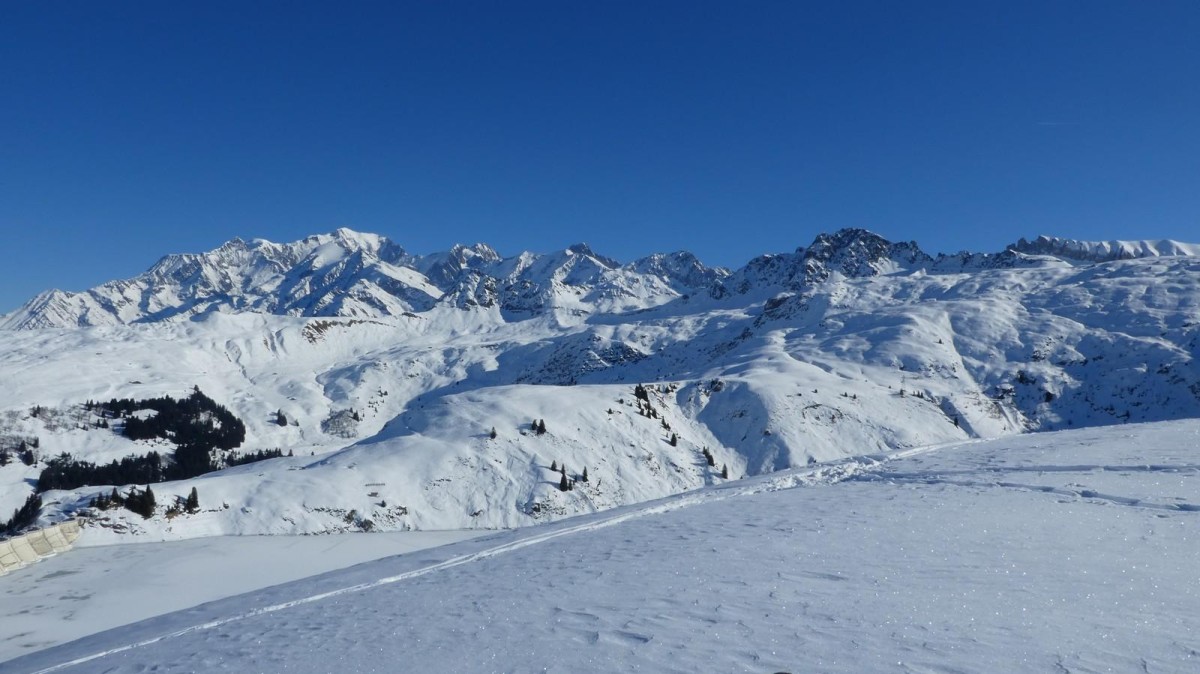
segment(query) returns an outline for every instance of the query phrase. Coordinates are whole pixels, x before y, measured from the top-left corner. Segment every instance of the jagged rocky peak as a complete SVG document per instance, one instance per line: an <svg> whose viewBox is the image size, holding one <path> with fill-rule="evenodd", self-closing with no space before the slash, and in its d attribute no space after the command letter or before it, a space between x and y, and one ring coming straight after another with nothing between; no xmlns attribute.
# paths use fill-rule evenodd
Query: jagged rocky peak
<svg viewBox="0 0 1200 674"><path fill-rule="evenodd" d="M763 255L753 259L744 267L731 275L725 283L714 289L712 294L719 297L729 293L742 294L756 288L785 288L796 291L826 280L835 272L847 278L860 278L929 266L935 261L920 249L915 242L894 243L866 229L848 228L829 234L819 234L808 248L800 247L793 253Z"/></svg>
<svg viewBox="0 0 1200 674"><path fill-rule="evenodd" d="M805 281L809 283L822 281L835 271L849 278L873 276L916 267L926 266L933 262L933 258L924 253L915 242L894 243L865 229L850 228L840 230L832 234L819 234L803 255L805 262Z"/></svg>
<svg viewBox="0 0 1200 674"><path fill-rule="evenodd" d="M484 273L503 258L488 244L477 243L471 246L456 244L447 251L434 253L421 257L414 266L434 284L447 291L457 286L466 272Z"/></svg>
<svg viewBox="0 0 1200 674"><path fill-rule="evenodd" d="M1042 235L1031 241L1022 238L1008 248L1024 254L1052 256L1068 260L1088 262L1102 262L1126 259L1172 256L1200 256L1200 244L1181 243L1171 240L1142 240L1084 241L1052 237Z"/></svg>
<svg viewBox="0 0 1200 674"><path fill-rule="evenodd" d="M586 243L581 242L570 245L563 251L563 255L567 257L580 257L589 258L604 267L611 269L619 267L620 263L614 259L598 254Z"/></svg>
<svg viewBox="0 0 1200 674"><path fill-rule="evenodd" d="M730 271L722 267L707 267L694 255L687 251L677 251L672 253L655 254L636 260L625 267L636 273L653 275L664 279L681 289L701 289L708 288L730 275Z"/></svg>

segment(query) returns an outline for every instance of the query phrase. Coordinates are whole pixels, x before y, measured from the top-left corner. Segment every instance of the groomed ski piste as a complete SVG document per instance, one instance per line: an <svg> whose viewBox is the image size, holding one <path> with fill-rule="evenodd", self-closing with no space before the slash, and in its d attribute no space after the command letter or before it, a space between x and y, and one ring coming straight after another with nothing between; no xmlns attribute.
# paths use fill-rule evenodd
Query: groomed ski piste
<svg viewBox="0 0 1200 674"><path fill-rule="evenodd" d="M714 672L1192 672L1200 668L1200 581L1194 564L1200 550L1199 420L1187 420L1026 435L864 456L732 482L649 502L398 555L172 612L1 662L3 672L577 672L581 671ZM33 582L54 582L64 596L83 591L108 574L137 574L122 567L118 546L110 564L71 568L70 554L38 564ZM175 561L166 553L142 563L167 567Z"/></svg>

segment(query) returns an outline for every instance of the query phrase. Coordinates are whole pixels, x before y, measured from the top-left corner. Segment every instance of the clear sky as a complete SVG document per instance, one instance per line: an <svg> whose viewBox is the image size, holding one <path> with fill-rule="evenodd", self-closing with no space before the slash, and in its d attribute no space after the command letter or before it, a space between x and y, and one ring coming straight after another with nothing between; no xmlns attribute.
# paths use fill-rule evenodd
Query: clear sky
<svg viewBox="0 0 1200 674"><path fill-rule="evenodd" d="M892 239L916 240L929 251L1000 250L1008 242L1044 233L1080 239L1163 238L1200 242L1200 3L1193 0L1110 2L699 2L611 1L155 2L9 2L0 11L0 141L1 313L49 287L75 290L139 273L165 253L206 251L235 236L286 241L344 226L387 235L415 254L443 250L455 243L489 242L503 254L557 249L581 240L624 262L652 252L691 249L707 263L738 267L754 255L806 246L818 232L862 226Z"/></svg>

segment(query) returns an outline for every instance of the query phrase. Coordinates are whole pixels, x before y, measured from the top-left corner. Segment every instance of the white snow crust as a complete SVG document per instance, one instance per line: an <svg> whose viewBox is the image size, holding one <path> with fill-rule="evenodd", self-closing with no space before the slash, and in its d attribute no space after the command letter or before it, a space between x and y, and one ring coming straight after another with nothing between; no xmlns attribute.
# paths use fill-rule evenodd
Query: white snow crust
<svg viewBox="0 0 1200 674"><path fill-rule="evenodd" d="M1196 452L1200 422L1191 420L1030 435L868 456L723 484L664 499L385 559L169 614L12 660L0 667L13 672L330 672L431 671L454 672L701 671L744 672L1191 672L1200 656L1200 582L1195 571L1200 490ZM69 592L106 572L104 559L97 566L57 580ZM169 564L176 553L163 546L147 546L146 564Z"/></svg>

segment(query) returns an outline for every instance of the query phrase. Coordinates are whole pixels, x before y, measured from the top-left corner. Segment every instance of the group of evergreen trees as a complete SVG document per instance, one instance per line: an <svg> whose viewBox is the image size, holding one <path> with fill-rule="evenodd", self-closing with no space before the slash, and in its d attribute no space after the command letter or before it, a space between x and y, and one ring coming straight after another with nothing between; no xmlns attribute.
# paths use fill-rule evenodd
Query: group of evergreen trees
<svg viewBox="0 0 1200 674"><path fill-rule="evenodd" d="M92 499L89 503L89 507L101 510L109 510L116 507L123 507L148 519L153 516L157 504L155 495L148 484L145 490L139 491L136 487L123 497L115 487L110 494L102 494ZM198 513L200 506L197 488L193 487L184 503L184 510L190 513ZM177 507L173 507L177 513Z"/></svg>
<svg viewBox="0 0 1200 674"><path fill-rule="evenodd" d="M565 463L560 466L553 460L550 467L551 471L560 472L559 490L564 492L574 490L574 485L577 480L585 483L589 481L588 469L585 467L580 475L575 480L568 476L568 472Z"/></svg>
<svg viewBox="0 0 1200 674"><path fill-rule="evenodd" d="M36 486L38 493L54 489L70 490L86 486L111 484L154 483L172 479L185 479L191 475L182 475L178 478L172 477L180 473L171 466L166 466L158 451L151 451L147 455L139 457L131 455L119 460L114 460L108 464L98 465L84 461L77 461L71 454L63 453L50 460L39 476Z"/></svg>
<svg viewBox="0 0 1200 674"><path fill-rule="evenodd" d="M19 508L14 510L12 518L7 522L0 524L0 534L7 535L14 535L35 522L42 507L42 502L40 494L34 493L29 496L24 504Z"/></svg>
<svg viewBox="0 0 1200 674"><path fill-rule="evenodd" d="M16 458L27 466L33 466L37 460L33 449L39 446L38 438L34 438L32 443L22 439L14 449L7 447L0 448L0 466L6 466L14 460L14 452Z"/></svg>
<svg viewBox="0 0 1200 674"><path fill-rule="evenodd" d="M245 424L227 409L202 393L197 387L188 397L178 400L166 396L138 401L131 399L113 399L106 403L88 402L85 407L100 414L102 418L123 418L122 434L133 440L154 439L169 439L177 445L169 461L154 450L143 456L130 456L102 465L76 460L66 452L49 461L39 477L37 487L38 492L54 489L66 490L95 485L140 483L146 484L191 478L217 469L213 459L214 452L234 449L245 440ZM230 465L283 456L280 450L269 450L231 460ZM152 409L156 414L141 419L133 413Z"/></svg>
<svg viewBox="0 0 1200 674"><path fill-rule="evenodd" d="M227 457L225 461L227 466L236 466L284 456L282 449L277 449L263 450ZM292 450L288 451L287 456L293 456Z"/></svg>
<svg viewBox="0 0 1200 674"><path fill-rule="evenodd" d="M156 497L148 484L145 489L139 492L136 488L131 489L130 493L124 497L123 504L125 508L148 519L153 516L156 505Z"/></svg>
<svg viewBox="0 0 1200 674"><path fill-rule="evenodd" d="M196 389L186 398L179 400L166 396L138 401L131 399L113 399L106 403L93 404L95 409L99 409L102 416L112 416L125 418L123 434L132 440L159 438L172 439L178 444L193 442L210 442L217 448L227 450L239 446L245 439L245 424L223 406ZM143 419L132 415L135 411L152 410L157 414Z"/></svg>
<svg viewBox="0 0 1200 674"><path fill-rule="evenodd" d="M545 424L544 419L541 419L532 421L531 426L531 430L535 432L538 436L543 435L547 432L547 428Z"/></svg>

